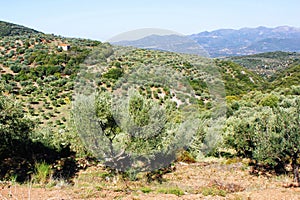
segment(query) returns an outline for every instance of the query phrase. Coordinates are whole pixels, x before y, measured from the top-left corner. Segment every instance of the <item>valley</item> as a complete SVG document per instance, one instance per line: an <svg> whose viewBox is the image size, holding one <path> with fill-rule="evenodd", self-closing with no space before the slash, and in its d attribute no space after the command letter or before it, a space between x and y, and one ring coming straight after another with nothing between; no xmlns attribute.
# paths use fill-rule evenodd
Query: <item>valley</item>
<svg viewBox="0 0 300 200"><path fill-rule="evenodd" d="M248 199L299 199L299 171L300 121L299 50L290 43L297 44L299 29L288 27L224 30L201 33L189 36L203 46L213 58L198 55L204 52L192 53L172 50L171 39L161 45L165 47L145 48L143 40L139 40L139 48L132 47L134 43L117 45L90 39L73 38L47 34L22 26L0 21L0 134L3 139L0 143L0 186L0 198L5 199L52 199L56 198L65 199ZM218 43L230 46L225 37L242 40L228 53L224 53ZM145 40L155 43L167 36L154 36ZM180 50L187 48L178 44L178 37L168 36L174 39ZM262 42L271 47L260 49ZM282 39L282 33L289 36Z"/></svg>

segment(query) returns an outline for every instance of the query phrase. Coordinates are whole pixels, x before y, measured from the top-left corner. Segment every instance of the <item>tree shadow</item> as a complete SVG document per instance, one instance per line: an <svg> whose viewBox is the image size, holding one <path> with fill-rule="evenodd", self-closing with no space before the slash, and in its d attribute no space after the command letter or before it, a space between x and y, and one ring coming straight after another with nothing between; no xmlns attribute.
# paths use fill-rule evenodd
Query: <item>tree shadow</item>
<svg viewBox="0 0 300 200"><path fill-rule="evenodd" d="M55 149L48 147L43 144L39 142L34 142L28 139L24 141L16 140L12 140L9 146L5 146L5 149L0 143L0 180L13 180L22 183L26 182L31 180L31 176L35 173L35 164L43 162L50 165L52 169L52 177L61 179L62 178L69 182L74 178L79 169L75 158L75 153L70 150L69 146L62 148L59 151Z"/></svg>

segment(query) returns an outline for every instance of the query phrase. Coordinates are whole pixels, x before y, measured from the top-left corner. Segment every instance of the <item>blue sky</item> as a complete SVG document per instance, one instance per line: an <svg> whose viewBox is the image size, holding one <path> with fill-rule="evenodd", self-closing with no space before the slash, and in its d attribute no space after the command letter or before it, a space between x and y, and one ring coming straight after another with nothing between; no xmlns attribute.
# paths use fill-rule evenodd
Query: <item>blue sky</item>
<svg viewBox="0 0 300 200"><path fill-rule="evenodd" d="M287 0L283 1L275 0L138 0L108 0L104 1L100 0L87 0L83 1L75 0L14 0L6 1L2 0L0 10L0 20L2 20L24 25L48 33L53 33L58 35L96 39L104 41L120 33L141 28L156 28L167 29L184 34L192 34L207 30L209 31L222 28L235 28L264 26L273 27L285 25L300 27L300 0Z"/></svg>

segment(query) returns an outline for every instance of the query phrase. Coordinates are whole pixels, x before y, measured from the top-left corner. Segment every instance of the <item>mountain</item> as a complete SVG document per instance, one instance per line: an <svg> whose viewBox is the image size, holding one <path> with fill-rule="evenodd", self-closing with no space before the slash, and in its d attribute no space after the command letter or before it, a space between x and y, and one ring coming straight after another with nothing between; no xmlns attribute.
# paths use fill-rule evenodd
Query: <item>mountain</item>
<svg viewBox="0 0 300 200"><path fill-rule="evenodd" d="M19 25L7 22L1 21L0 22L0 37L9 36L24 35L29 34L31 34L42 33L33 29L29 28Z"/></svg>
<svg viewBox="0 0 300 200"><path fill-rule="evenodd" d="M156 49L181 53L189 53L214 57L219 57L234 56L255 54L260 53L277 51L300 52L300 29L287 26L282 26L274 28L261 27L254 28L243 28L238 30L230 29L221 29L210 32L207 31L187 36L171 35L150 35L138 40L128 41L120 41L112 44L126 46L132 46L140 48L152 49Z"/></svg>
<svg viewBox="0 0 300 200"><path fill-rule="evenodd" d="M261 27L254 28L243 28L238 30L230 29L222 29L210 32L203 32L196 34L190 35L189 37L194 40L205 49L207 50L212 57L232 56L241 55L246 55L267 52L277 51L281 51L300 52L300 29L292 27L286 26L282 26L274 28Z"/></svg>
<svg viewBox="0 0 300 200"><path fill-rule="evenodd" d="M185 36L181 35L177 35L173 34L169 35L157 35L153 34L137 40L126 40L115 42L113 42L114 45L125 46L132 46L134 47L147 49L164 51L182 53L188 54L201 55L207 57L208 55L206 51L199 45L193 40Z"/></svg>

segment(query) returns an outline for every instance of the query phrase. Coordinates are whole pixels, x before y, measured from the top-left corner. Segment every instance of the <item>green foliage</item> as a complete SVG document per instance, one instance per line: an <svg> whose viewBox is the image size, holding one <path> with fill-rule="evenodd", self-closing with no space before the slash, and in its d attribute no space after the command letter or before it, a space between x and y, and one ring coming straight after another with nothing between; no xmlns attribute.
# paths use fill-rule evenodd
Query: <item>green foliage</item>
<svg viewBox="0 0 300 200"><path fill-rule="evenodd" d="M88 149L91 149L94 155L98 158L104 161L106 165L116 169L126 169L133 166L135 171L149 171L154 165L157 168L163 167L165 164L174 160L177 149L184 145L184 141L189 135L189 130L186 130L179 126L181 119L180 112L176 113L170 105L161 106L152 100L146 98L135 92L129 92L128 96L128 100L123 100L116 102L112 107L112 102L111 95L107 92L103 92L96 96L84 96L78 95L74 105L74 120L81 137ZM162 156L165 158L164 163L160 160ZM187 121L185 125L189 126ZM186 136L180 136L184 134L185 132Z"/></svg>
<svg viewBox="0 0 300 200"><path fill-rule="evenodd" d="M292 66L282 71L279 71L274 75L273 80L271 83L271 87L272 89L279 88L290 88L291 86L295 86L299 85L300 75L300 65L294 65L296 66Z"/></svg>
<svg viewBox="0 0 300 200"><path fill-rule="evenodd" d="M86 150L75 130L69 125L70 131L69 129L65 129L53 130L53 128L47 127L41 128L31 133L30 137L33 142L40 143L49 148L54 149L57 151L61 151L64 149L70 148L70 149L78 154L78 156L84 156L88 155Z"/></svg>
<svg viewBox="0 0 300 200"><path fill-rule="evenodd" d="M224 61L216 60L216 65L220 67L221 74L225 84L226 94L228 96L234 96L238 95L245 94L250 91L262 89L262 87L268 84L260 77L254 73L232 62L228 61Z"/></svg>
<svg viewBox="0 0 300 200"><path fill-rule="evenodd" d="M9 68L15 73L16 73L20 72L22 68L20 67L22 66L17 65L13 65Z"/></svg>

